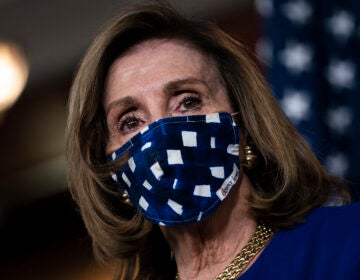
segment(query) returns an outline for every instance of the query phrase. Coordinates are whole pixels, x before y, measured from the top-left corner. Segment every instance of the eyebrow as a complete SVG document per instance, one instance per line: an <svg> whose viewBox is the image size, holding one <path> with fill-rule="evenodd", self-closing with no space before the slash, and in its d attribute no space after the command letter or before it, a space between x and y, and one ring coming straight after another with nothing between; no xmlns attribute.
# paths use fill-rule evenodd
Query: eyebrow
<svg viewBox="0 0 360 280"><path fill-rule="evenodd" d="M208 88L209 90L209 85L208 85L203 81L199 79L193 78L186 78L184 79L180 79L172 81L171 81L164 86L163 92L166 94L170 94L170 93L180 89L183 85L187 84L190 85L200 84ZM127 107L132 106L130 107L135 107L138 105L138 101L133 97L129 96L124 97L116 100L110 103L105 109L106 115L110 111L115 107L122 106Z"/></svg>
<svg viewBox="0 0 360 280"><path fill-rule="evenodd" d="M131 106L135 106L139 103L133 97L127 96L122 98L121 98L114 101L109 104L105 109L106 115L107 115L109 111L110 111L114 108L120 106L127 106L125 107Z"/></svg>
<svg viewBox="0 0 360 280"><path fill-rule="evenodd" d="M186 79L181 79L172 81L165 85L164 90L165 93L170 93L174 91L179 90L179 88L185 84L193 85L196 84L200 84L208 88L210 87L203 81L199 79L193 78L184 78Z"/></svg>

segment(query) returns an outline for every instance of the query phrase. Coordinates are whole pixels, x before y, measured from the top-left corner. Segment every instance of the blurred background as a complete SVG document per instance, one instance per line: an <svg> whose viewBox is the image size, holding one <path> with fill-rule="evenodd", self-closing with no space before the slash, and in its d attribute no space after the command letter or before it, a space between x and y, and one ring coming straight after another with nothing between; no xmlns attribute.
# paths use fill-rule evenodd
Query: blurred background
<svg viewBox="0 0 360 280"><path fill-rule="evenodd" d="M111 279L111 268L101 267L95 264L91 252L91 244L77 210L67 190L64 148L65 141L64 137L69 89L78 64L99 28L123 9L142 1L108 0L0 0L0 279L57 279L61 280L100 279ZM256 62L261 67L282 107L307 140L329 171L350 181L354 199L358 199L360 151L357 147L360 134L359 69L359 2L348 0L338 1L272 0L205 0L179 1L171 0L171 4L182 13L211 19L257 54ZM16 95L8 100L4 99L6 90ZM9 63L11 56L17 68L12 69ZM10 74L19 75L12 79ZM17 92L22 94L16 99Z"/></svg>

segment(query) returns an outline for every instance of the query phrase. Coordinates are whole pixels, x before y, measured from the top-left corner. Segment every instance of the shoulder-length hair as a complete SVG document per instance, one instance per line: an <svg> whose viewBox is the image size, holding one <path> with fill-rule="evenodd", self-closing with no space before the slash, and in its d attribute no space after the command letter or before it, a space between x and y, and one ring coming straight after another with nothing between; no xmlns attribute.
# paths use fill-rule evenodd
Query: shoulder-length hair
<svg viewBox="0 0 360 280"><path fill-rule="evenodd" d="M326 173L306 143L280 109L254 62L250 59L244 47L212 23L187 19L165 6L138 6L116 18L96 37L85 56L79 68L71 89L66 137L67 143L68 176L71 191L79 207L88 232L92 238L95 254L101 260L113 260L116 264L117 274L116 279L169 279L173 277L176 269L170 250L158 227L151 224L141 216L138 211L123 201L120 191L114 188L110 182L110 166L106 164L105 146L108 140L108 132L103 104L105 81L109 68L116 58L124 54L135 45L146 40L159 38L179 40L187 43L215 62L234 108L238 113L239 128L242 134L254 146L258 156L258 162L254 168L245 170L254 187L254 192L248 197L254 217L267 223L276 229L288 227L302 220L310 210L325 203L334 190L340 189L341 183L335 178ZM242 161L244 154L239 154Z"/></svg>

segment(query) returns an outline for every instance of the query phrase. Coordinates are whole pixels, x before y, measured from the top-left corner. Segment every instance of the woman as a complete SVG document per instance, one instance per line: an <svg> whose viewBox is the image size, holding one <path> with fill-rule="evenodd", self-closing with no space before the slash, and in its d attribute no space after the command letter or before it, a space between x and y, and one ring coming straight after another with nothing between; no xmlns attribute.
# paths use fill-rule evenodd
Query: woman
<svg viewBox="0 0 360 280"><path fill-rule="evenodd" d="M185 19L167 7L145 6L128 11L108 25L95 39L80 66L71 91L67 132L67 151L71 191L79 206L88 231L92 238L95 254L100 260L113 262L116 270L114 279L338 279L358 279L356 275L360 275L359 246L351 243L359 237L360 224L351 219L360 206L321 207L326 204L348 202L348 195L340 180L327 174L304 141L280 110L258 70L248 58L243 47L212 24Z"/></svg>

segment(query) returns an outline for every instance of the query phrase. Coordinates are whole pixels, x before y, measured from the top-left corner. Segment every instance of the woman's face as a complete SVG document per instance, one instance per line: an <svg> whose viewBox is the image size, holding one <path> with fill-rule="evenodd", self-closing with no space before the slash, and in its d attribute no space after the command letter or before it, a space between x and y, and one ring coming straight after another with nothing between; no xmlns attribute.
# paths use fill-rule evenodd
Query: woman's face
<svg viewBox="0 0 360 280"><path fill-rule="evenodd" d="M144 127L157 120L165 117L226 112L232 113L232 108L224 86L214 62L207 58L198 51L179 41L154 39L140 43L123 56L113 62L106 80L104 106L106 113L109 132L109 138L106 152L110 154L121 146Z"/></svg>

